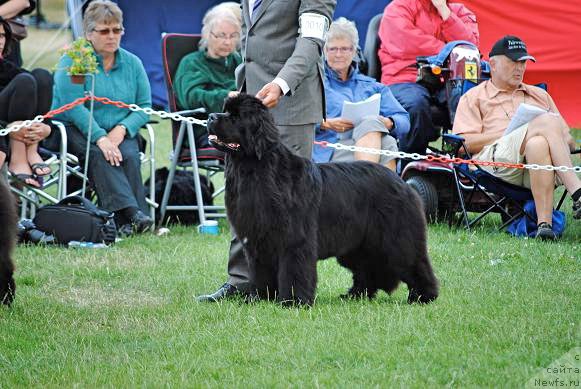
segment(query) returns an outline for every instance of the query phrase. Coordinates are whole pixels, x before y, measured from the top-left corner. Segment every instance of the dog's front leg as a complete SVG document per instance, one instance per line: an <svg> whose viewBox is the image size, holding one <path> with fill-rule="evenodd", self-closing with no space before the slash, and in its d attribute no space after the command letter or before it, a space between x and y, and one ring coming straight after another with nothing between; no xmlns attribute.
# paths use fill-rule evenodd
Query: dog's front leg
<svg viewBox="0 0 581 389"><path fill-rule="evenodd" d="M249 260L250 268L250 273L251 279L256 289L256 291L260 299L274 300L278 294L277 287L277 274L276 269L271 266L262 263L255 260Z"/></svg>
<svg viewBox="0 0 581 389"><path fill-rule="evenodd" d="M317 279L317 269L316 265L317 261L316 255L314 252L307 256L303 251L299 253L290 251L284 254L279 261L278 276L278 290L279 292L278 299L284 306L305 305L312 305L314 301Z"/></svg>

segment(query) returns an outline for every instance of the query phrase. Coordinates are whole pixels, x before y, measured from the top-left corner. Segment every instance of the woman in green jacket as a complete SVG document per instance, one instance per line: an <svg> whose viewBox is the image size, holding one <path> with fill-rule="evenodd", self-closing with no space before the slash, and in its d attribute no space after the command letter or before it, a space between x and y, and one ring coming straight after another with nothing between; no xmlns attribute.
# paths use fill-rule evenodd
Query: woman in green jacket
<svg viewBox="0 0 581 389"><path fill-rule="evenodd" d="M237 51L240 41L241 26L240 19L231 8L219 5L207 11L203 19L202 36L199 50L185 56L181 60L175 77L174 88L179 105L181 109L194 109L202 107L209 113L222 111L225 99L236 94L236 86L234 72L236 68L241 62L241 58ZM208 145L205 127L197 127L196 131L197 147L204 147Z"/></svg>

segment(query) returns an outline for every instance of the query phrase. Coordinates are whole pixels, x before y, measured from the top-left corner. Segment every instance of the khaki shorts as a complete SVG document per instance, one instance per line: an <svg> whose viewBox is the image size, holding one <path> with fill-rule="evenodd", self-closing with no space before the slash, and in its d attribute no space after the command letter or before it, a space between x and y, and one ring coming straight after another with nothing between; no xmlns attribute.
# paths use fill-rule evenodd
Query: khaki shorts
<svg viewBox="0 0 581 389"><path fill-rule="evenodd" d="M391 136L382 121L378 118L369 118L364 120L350 132L341 133L338 143L348 146L355 145L356 142L369 132L382 132L381 143L381 150L398 151L397 140ZM339 150L334 150L331 160L333 162L345 162L354 161L354 152L347 150L337 149ZM384 165L391 160L395 159L395 157L383 155L380 155L379 163Z"/></svg>
<svg viewBox="0 0 581 389"><path fill-rule="evenodd" d="M528 123L515 130L507 136L503 136L491 144L484 147L481 151L472 158L480 161L487 161L513 163L525 163L525 156L519 152L528 130ZM530 177L528 169L507 168L503 167L482 166L482 169L507 182L523 187L530 188Z"/></svg>

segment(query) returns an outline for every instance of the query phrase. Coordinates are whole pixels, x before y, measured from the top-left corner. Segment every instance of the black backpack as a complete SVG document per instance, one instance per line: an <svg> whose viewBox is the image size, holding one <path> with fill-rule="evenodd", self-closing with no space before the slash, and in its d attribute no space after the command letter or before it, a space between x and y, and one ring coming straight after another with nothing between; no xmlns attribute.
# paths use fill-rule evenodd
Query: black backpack
<svg viewBox="0 0 581 389"><path fill-rule="evenodd" d="M113 217L114 213L99 208L94 204L85 198L78 196L70 196L65 198L56 204L43 206L37 212L33 221L37 229L54 236L56 243L67 244L71 241L77 241L109 244L115 242L117 231Z"/></svg>

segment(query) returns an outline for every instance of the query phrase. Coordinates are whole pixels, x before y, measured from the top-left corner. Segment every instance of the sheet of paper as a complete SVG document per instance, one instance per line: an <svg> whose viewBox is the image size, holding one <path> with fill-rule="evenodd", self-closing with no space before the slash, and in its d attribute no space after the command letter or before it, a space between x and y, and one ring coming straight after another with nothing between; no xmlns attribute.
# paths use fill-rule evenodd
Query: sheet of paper
<svg viewBox="0 0 581 389"><path fill-rule="evenodd" d="M523 125L531 121L541 114L547 113L548 111L544 109L537 106L525 103L521 103L517 109L504 133L505 136L509 134Z"/></svg>
<svg viewBox="0 0 581 389"><path fill-rule="evenodd" d="M343 104L341 118L351 120L356 127L364 117L369 116L378 116L380 111L381 94L375 94L364 100L356 103L345 101Z"/></svg>

